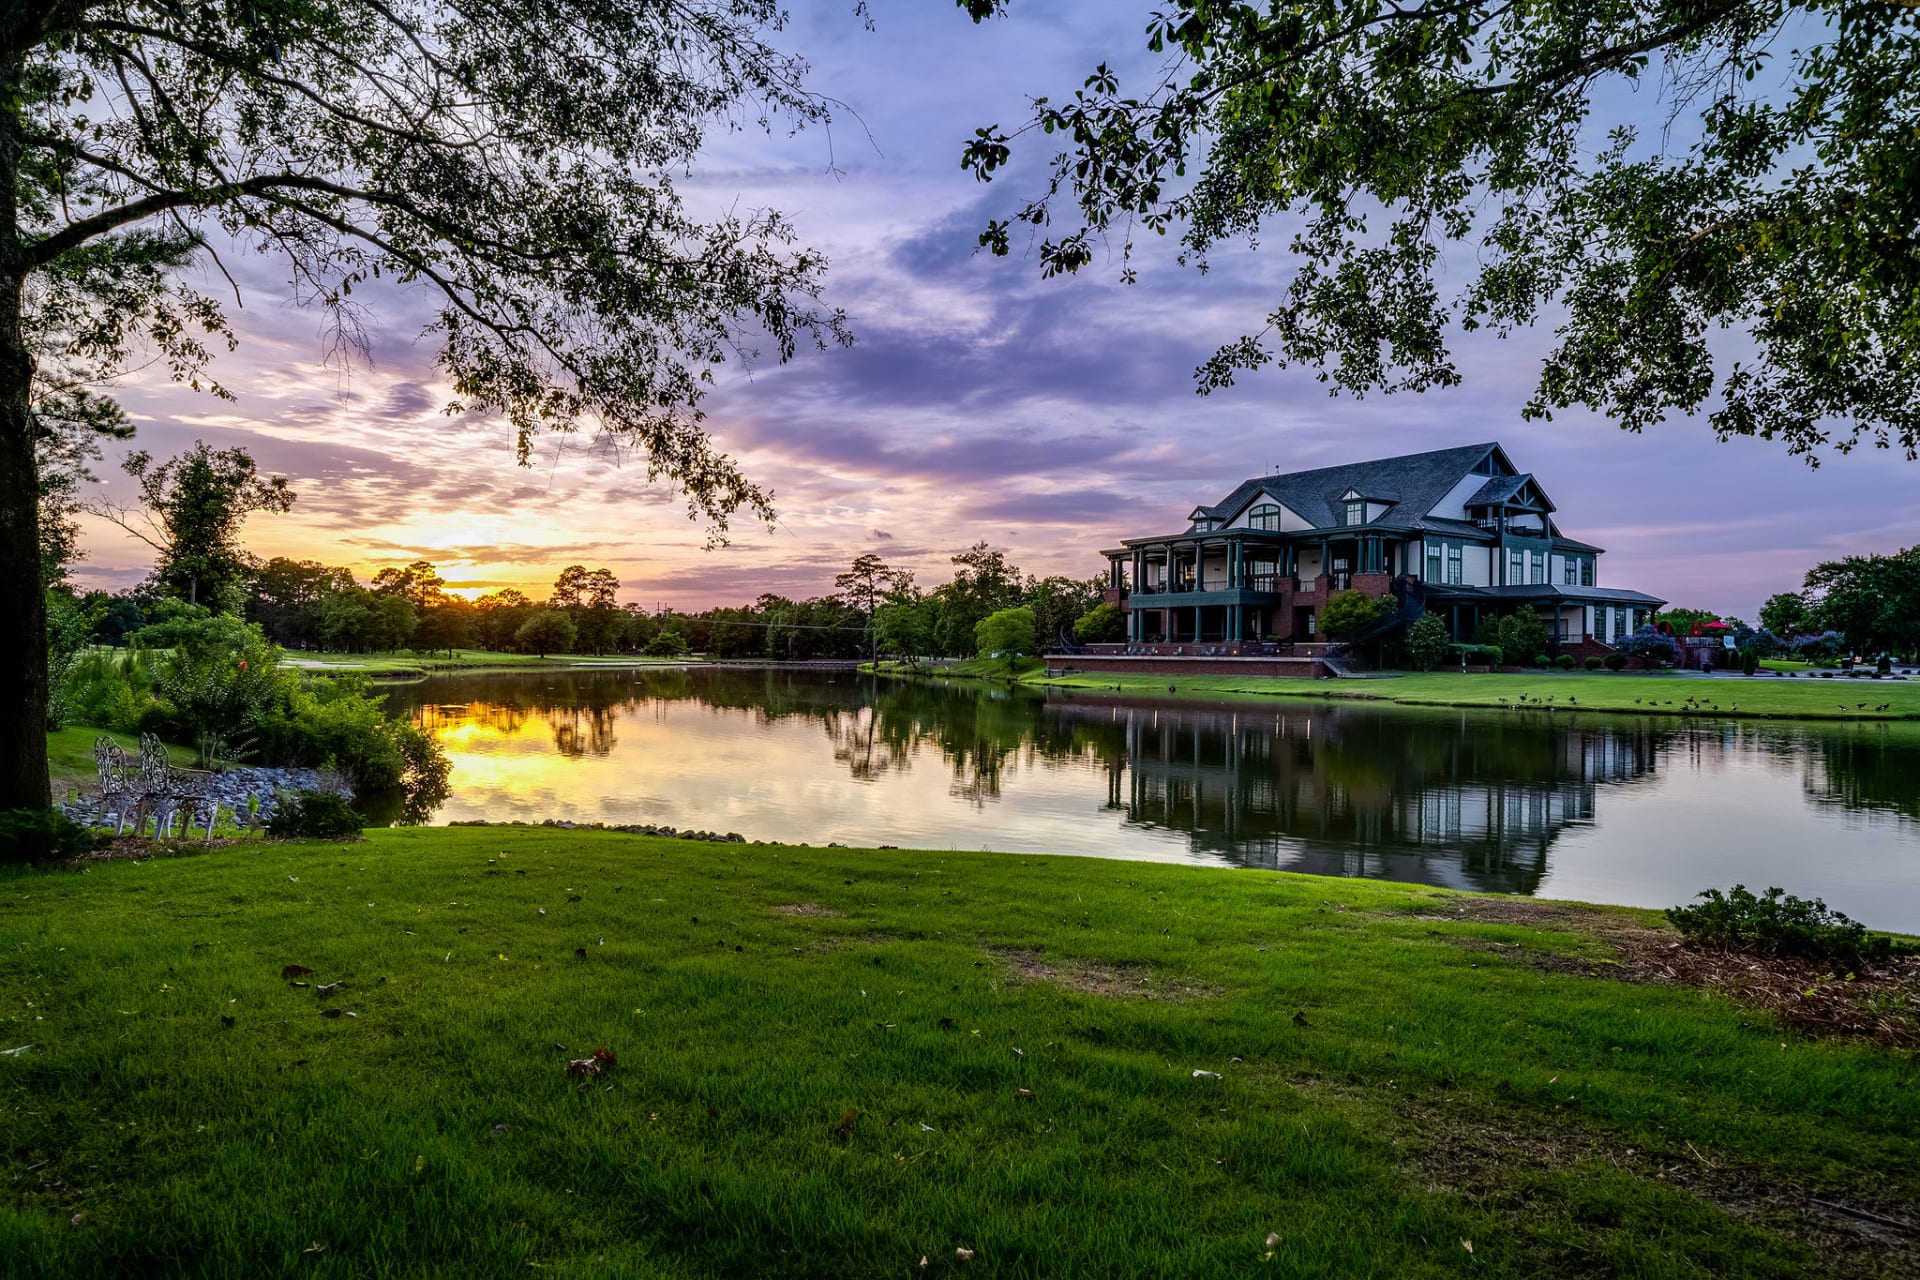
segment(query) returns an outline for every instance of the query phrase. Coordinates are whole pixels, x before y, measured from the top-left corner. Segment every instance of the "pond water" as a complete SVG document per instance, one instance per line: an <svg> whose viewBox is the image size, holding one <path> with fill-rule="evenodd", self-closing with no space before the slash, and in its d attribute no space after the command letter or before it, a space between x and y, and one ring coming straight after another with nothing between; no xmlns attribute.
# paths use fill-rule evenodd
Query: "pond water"
<svg viewBox="0 0 1920 1280"><path fill-rule="evenodd" d="M770 841L1059 853L1302 871L1655 907L1671 905L1706 887L1780 885L1882 928L1920 932L1920 725L1839 725L1426 709L1295 700L1211 705L1143 703L952 682L911 682L779 669L653 670L445 677L392 689L389 702L438 736L453 763L452 792L431 819L640 823L722 831Z"/></svg>

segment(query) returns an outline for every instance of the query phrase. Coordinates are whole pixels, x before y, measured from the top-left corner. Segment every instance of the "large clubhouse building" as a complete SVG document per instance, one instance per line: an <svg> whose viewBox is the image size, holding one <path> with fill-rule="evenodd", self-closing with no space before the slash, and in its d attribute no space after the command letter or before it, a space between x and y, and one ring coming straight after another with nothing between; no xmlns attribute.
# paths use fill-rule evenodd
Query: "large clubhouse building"
<svg viewBox="0 0 1920 1280"><path fill-rule="evenodd" d="M1498 443L1488 443L1246 480L1220 503L1194 508L1183 532L1129 539L1108 552L1110 595L1125 604L1128 649L1136 653L1192 653L1195 645L1218 645L1221 654L1258 652L1275 642L1314 642L1320 612L1333 595L1348 589L1399 597L1402 617L1425 610L1446 620L1456 640L1469 640L1481 617L1530 607L1540 613L1557 650L1592 651L1621 642L1665 602L1642 592L1600 586L1600 548L1563 535L1554 519L1555 507L1535 476L1518 471Z"/></svg>

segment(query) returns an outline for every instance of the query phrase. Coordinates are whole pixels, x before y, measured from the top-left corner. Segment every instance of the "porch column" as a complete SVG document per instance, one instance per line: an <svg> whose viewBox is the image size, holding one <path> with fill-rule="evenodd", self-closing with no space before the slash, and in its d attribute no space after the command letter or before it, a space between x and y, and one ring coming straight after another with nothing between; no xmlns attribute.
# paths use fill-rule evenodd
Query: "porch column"
<svg viewBox="0 0 1920 1280"><path fill-rule="evenodd" d="M1196 592L1204 590L1204 545L1196 540L1194 546L1195 568L1194 580ZM1197 610L1196 612L1196 639L1198 632Z"/></svg>
<svg viewBox="0 0 1920 1280"><path fill-rule="evenodd" d="M1242 610L1239 604L1228 605L1228 634L1226 639L1231 642L1239 642L1242 638Z"/></svg>

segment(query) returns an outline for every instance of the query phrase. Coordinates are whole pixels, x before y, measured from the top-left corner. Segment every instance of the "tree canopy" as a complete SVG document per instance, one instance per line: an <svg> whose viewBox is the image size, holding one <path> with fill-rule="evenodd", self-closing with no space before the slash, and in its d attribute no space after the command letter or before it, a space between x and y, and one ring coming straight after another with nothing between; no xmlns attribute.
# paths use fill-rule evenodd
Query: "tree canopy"
<svg viewBox="0 0 1920 1280"><path fill-rule="evenodd" d="M0 807L46 804L44 639L36 411L58 389L93 386L141 352L190 385L226 394L207 372L212 352L234 341L221 301L181 270L233 248L277 256L299 301L325 309L337 352L363 345L369 281L396 281L432 296L440 366L458 408L500 417L515 430L523 460L540 432L587 430L639 450L651 476L674 482L717 535L737 510L769 517L771 502L704 434L698 404L717 367L768 346L784 360L803 342L847 341L842 315L818 304L824 258L798 245L779 212L736 208L704 221L688 213L674 181L698 156L708 124L820 120L826 106L801 87L802 65L769 43L782 18L776 0L490 0L204 0L19 0L0 19L0 607L17 621L0 645Z"/></svg>
<svg viewBox="0 0 1920 1280"><path fill-rule="evenodd" d="M102 502L88 507L149 545L157 555L152 581L161 592L193 604L204 604L231 612L238 611L249 564L238 537L245 518L254 511L287 512L296 498L285 476L262 476L251 454L240 448L214 450L198 440L192 449L156 465L146 450L131 452L121 466L137 485L140 510Z"/></svg>
<svg viewBox="0 0 1920 1280"><path fill-rule="evenodd" d="M1867 442L1916 456L1920 441L1920 81L1915 8L1886 0L1577 0L1548 6L1448 0L1416 4L1168 1L1146 26L1145 45L1163 60L1148 84L1128 87L1103 63L1070 96L1034 98L1032 117L1017 128L980 127L963 160L983 180L1013 164L1015 146L1037 132L1058 146L1044 190L980 237L997 254L1009 253L1021 228L1033 236L1044 276L1081 271L1114 239L1123 280L1134 279L1136 236L1177 235L1183 261L1203 269L1221 246L1274 239L1287 246L1294 273L1257 330L1224 344L1197 374L1203 392L1267 364L1311 366L1338 390L1420 390L1459 382L1449 345L1459 332L1550 324L1557 330L1526 412L1536 418L1579 404L1638 431L1671 415L1704 412L1719 435L1766 437L1809 459ZM1609 111L1630 92L1655 99L1665 127L1606 126ZM980 22L1012 0L956 0ZM1472 273L1449 296L1448 251Z"/></svg>

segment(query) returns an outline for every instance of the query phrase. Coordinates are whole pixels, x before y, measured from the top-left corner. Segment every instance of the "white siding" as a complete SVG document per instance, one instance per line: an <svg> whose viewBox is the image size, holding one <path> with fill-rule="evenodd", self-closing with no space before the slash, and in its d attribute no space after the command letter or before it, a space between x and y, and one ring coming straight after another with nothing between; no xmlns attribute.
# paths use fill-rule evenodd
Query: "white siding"
<svg viewBox="0 0 1920 1280"><path fill-rule="evenodd" d="M1463 520L1468 519L1464 502L1488 481L1488 477L1475 474L1467 474L1427 514L1440 518Z"/></svg>
<svg viewBox="0 0 1920 1280"><path fill-rule="evenodd" d="M1466 585L1479 586L1494 586L1491 567L1491 558L1495 550L1483 545L1470 543L1465 546L1464 559L1464 579ZM1484 483L1484 477L1478 478Z"/></svg>

